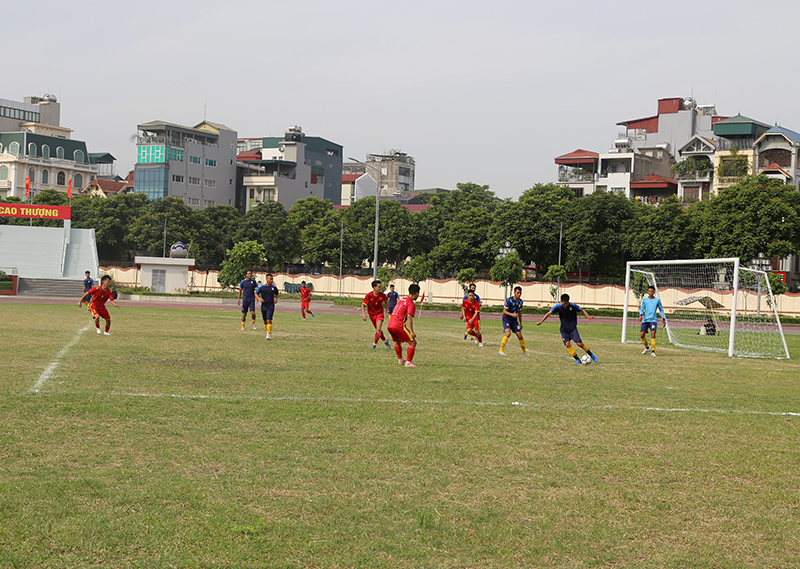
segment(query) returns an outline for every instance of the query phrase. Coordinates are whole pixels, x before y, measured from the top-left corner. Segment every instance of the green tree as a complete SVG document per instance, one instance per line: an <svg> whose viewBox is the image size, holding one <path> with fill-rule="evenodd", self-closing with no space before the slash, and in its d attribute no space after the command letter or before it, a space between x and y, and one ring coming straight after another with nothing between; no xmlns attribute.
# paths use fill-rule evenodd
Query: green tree
<svg viewBox="0 0 800 569"><path fill-rule="evenodd" d="M234 242L245 241L256 241L264 245L267 264L274 270L283 270L286 264L299 257L300 253L300 240L298 228L290 221L288 213L279 202L266 202L259 205L247 212L234 238Z"/></svg>
<svg viewBox="0 0 800 569"><path fill-rule="evenodd" d="M334 211L334 208L330 200L324 200L314 196L298 200L289 210L288 215L290 221L302 232L307 226L320 220Z"/></svg>
<svg viewBox="0 0 800 569"><path fill-rule="evenodd" d="M493 263L496 251L489 233L492 226L492 214L484 208L475 207L461 212L445 224L441 234L439 243L432 251L430 256L435 265L435 269L448 274L455 274L463 267L488 267Z"/></svg>
<svg viewBox="0 0 800 569"><path fill-rule="evenodd" d="M726 188L718 195L697 210L698 219L696 224L698 235L695 252L698 257L712 258L719 257L738 257L747 263L761 253L766 257L784 258L790 255L800 253L800 195L793 187L763 176L745 178L737 184Z"/></svg>
<svg viewBox="0 0 800 569"><path fill-rule="evenodd" d="M576 269L587 265L605 276L618 277L624 273L625 255L624 251L625 239L624 230L627 221L633 218L633 207L630 200L623 195L600 190L580 200L580 205L576 208L573 221L569 228L565 225L565 234L567 253L567 266Z"/></svg>
<svg viewBox="0 0 800 569"><path fill-rule="evenodd" d="M696 236L691 218L691 209L687 209L677 196L671 196L662 204L655 206L636 201L631 202L632 217L624 223L625 249L631 260L683 259L692 258Z"/></svg>
<svg viewBox="0 0 800 569"><path fill-rule="evenodd" d="M386 200L381 200L379 210L378 263L384 263L388 262L399 265L408 254L411 238L407 229L411 223L410 213L396 201ZM374 256L374 235L375 197L366 197L359 200L344 211L343 216L345 227L350 229L351 233L356 237L360 251L360 259L373 260Z"/></svg>
<svg viewBox="0 0 800 569"><path fill-rule="evenodd" d="M150 201L149 208L144 209L129 223L127 239L133 243L136 249L148 251L155 255L159 253L165 254L165 248L169 248L173 243L180 241L188 244L192 242L195 232L194 213L191 207L185 204L182 198L172 196Z"/></svg>
<svg viewBox="0 0 800 569"><path fill-rule="evenodd" d="M469 287L468 285L473 282L477 279L478 273L476 269L472 268L464 268L459 271L457 277L458 282L466 294Z"/></svg>
<svg viewBox="0 0 800 569"><path fill-rule="evenodd" d="M559 242L562 224L565 232L574 216L575 204L580 203L569 188L554 184L537 184L523 193L518 202L508 202L499 207L494 217L492 234L503 242L508 241L524 261L536 264L540 269L559 262Z"/></svg>
<svg viewBox="0 0 800 569"><path fill-rule="evenodd" d="M195 213L195 229L191 242L189 243L192 254L197 260L199 264L211 264L220 265L225 258L227 250L233 246L233 237L238 230L243 218L237 209L226 205L208 207Z"/></svg>
<svg viewBox="0 0 800 569"><path fill-rule="evenodd" d="M133 220L141 216L152 215L152 205L145 194L137 193L111 196L107 198L83 196L73 199L72 212L72 225L76 228L94 228L99 258L106 261L123 260L131 260L130 254L136 247L131 235L130 230Z"/></svg>
<svg viewBox="0 0 800 569"><path fill-rule="evenodd" d="M417 283L427 280L433 272L434 266L433 262L422 255L413 257L402 265L402 273L404 277L416 283Z"/></svg>
<svg viewBox="0 0 800 569"><path fill-rule="evenodd" d="M342 249L342 263L344 267L353 267L361 264L363 260L360 242L360 228L353 227L345 222L343 229L340 224L344 220L342 213L338 212L327 217L318 220L306 226L300 237L302 254L305 263L312 265L328 264L332 267L339 268L340 245Z"/></svg>
<svg viewBox="0 0 800 569"><path fill-rule="evenodd" d="M517 252L510 252L502 257L498 257L490 270L490 274L492 281L502 283L503 286L510 286L521 281L523 273L523 263Z"/></svg>
<svg viewBox="0 0 800 569"><path fill-rule="evenodd" d="M261 266L264 260L264 247L259 243L255 241L241 241L235 244L232 250L227 251L227 259L223 261L218 281L227 287L235 287L245 276L245 272L250 269Z"/></svg>

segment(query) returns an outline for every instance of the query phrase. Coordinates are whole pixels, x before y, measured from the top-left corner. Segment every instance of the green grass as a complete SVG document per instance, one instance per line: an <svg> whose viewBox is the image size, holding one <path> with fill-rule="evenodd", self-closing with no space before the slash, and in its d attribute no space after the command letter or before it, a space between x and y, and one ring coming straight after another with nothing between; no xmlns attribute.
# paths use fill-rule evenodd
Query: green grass
<svg viewBox="0 0 800 569"><path fill-rule="evenodd" d="M524 328L532 358L523 358L513 337L503 360L496 353L501 333L497 322L484 321L485 348L463 341L461 321L423 317L414 323L420 340L415 369L401 368L387 349L370 350L371 326L357 315L322 315L304 324L296 313L276 313L274 339L266 342L263 330L239 332L237 311L112 307L113 337L96 336L85 311L74 306L5 304L0 352L0 567L98 567L577 567L795 567L800 565L800 384L800 365L792 361L738 359L672 348L661 338L659 359L640 356L641 346L619 344L620 327L581 322L583 339L601 359L600 365L574 366L560 342L557 323ZM800 336L787 336L791 354L800 358Z"/></svg>

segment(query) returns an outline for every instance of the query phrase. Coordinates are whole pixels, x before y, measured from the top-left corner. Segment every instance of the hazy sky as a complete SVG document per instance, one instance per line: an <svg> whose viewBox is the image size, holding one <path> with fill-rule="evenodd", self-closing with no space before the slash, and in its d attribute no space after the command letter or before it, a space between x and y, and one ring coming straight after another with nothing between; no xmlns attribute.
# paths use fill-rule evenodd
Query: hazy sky
<svg viewBox="0 0 800 569"><path fill-rule="evenodd" d="M117 159L117 173L123 175L134 166L136 147L130 139L139 123L162 120L193 126L204 119L227 124L243 137L280 136L290 125L300 125L307 135L326 138L344 146L344 156L363 160L366 154L399 149L416 158L416 186L453 188L458 181L488 184L499 196L516 198L535 183L554 181L557 171L553 159L578 147L605 153L621 130L617 122L656 114L658 98L693 95L698 104L716 104L719 115L741 114L800 131L797 64L799 49L800 2L781 0L764 3L737 0L649 2L615 1L420 1L338 0L212 2L207 0L138 0L4 3L3 45L4 51L0 98L19 100L28 95L56 94L62 106L61 125L74 129L73 138L85 140L90 152L110 151Z"/></svg>

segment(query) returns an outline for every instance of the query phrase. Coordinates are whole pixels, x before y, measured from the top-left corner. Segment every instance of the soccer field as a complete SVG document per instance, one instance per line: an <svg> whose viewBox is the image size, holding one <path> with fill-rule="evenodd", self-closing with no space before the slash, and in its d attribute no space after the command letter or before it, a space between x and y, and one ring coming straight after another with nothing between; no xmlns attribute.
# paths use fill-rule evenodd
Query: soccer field
<svg viewBox="0 0 800 569"><path fill-rule="evenodd" d="M561 343L557 322L534 326L539 317L528 316L523 332L532 357L522 357L516 337L509 340L506 359L496 355L502 332L498 321L484 321L485 348L464 340L460 320L426 317L414 320L419 342L414 369L399 367L393 350L371 349L372 327L357 314L321 313L303 323L298 313L277 312L272 340L266 341L263 325L240 332L238 311L124 307L112 309L112 337L98 336L85 309L66 305L2 304L0 462L0 567L286 567L637 567L798 567L800 558L800 336L786 336L793 360L735 359L670 347L659 328L658 358L640 356L642 345L620 344L620 327L578 320L580 333L601 363L575 366Z"/></svg>

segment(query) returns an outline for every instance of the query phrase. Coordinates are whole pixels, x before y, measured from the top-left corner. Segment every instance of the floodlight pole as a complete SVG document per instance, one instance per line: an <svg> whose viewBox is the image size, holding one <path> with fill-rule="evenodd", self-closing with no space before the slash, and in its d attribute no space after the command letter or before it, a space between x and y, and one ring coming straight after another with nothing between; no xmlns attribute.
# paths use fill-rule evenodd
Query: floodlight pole
<svg viewBox="0 0 800 569"><path fill-rule="evenodd" d="M373 280L377 280L378 258L378 245L379 223L379 206L380 180L381 174L378 168L360 161L352 157L348 157L348 159L355 162L363 165L367 168L371 168L376 171L377 179L376 196L375 219L374 253L373 266Z"/></svg>

